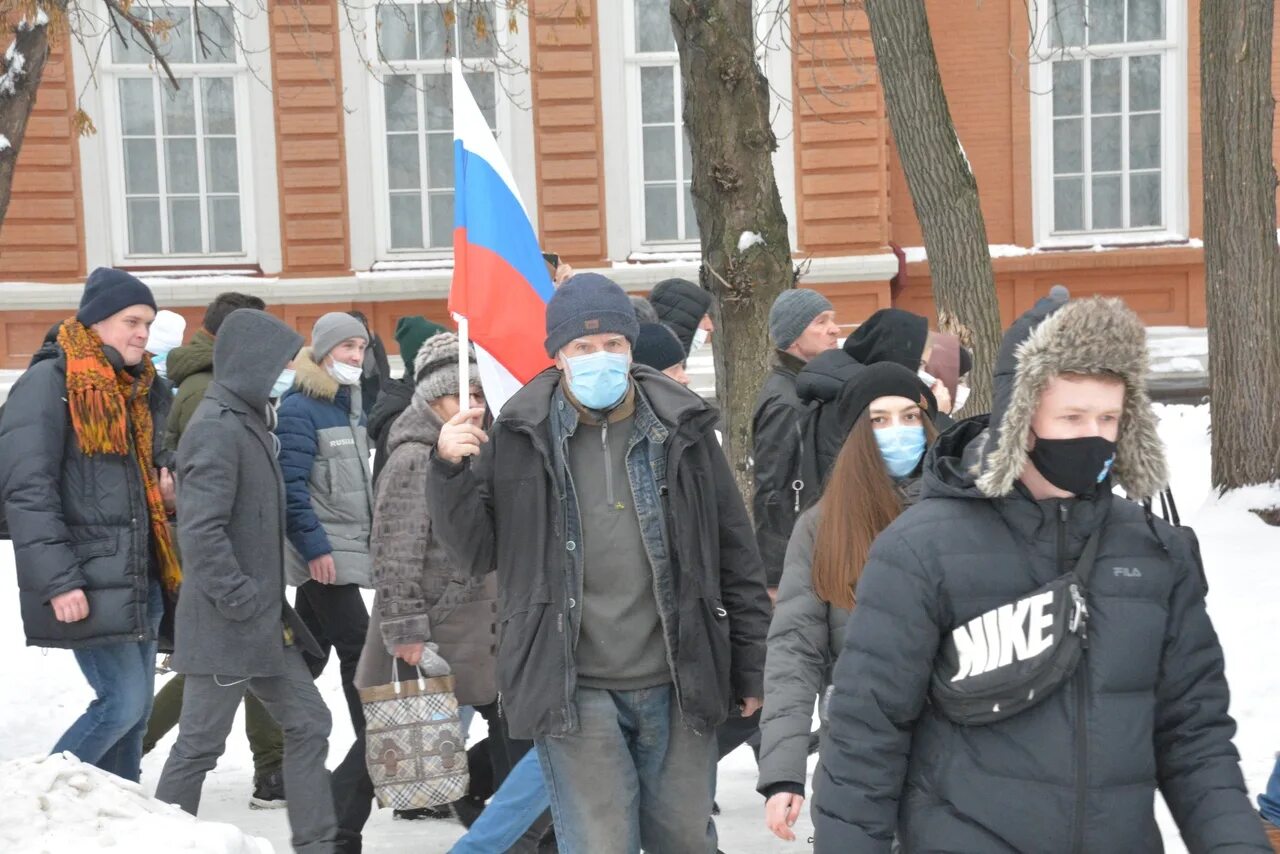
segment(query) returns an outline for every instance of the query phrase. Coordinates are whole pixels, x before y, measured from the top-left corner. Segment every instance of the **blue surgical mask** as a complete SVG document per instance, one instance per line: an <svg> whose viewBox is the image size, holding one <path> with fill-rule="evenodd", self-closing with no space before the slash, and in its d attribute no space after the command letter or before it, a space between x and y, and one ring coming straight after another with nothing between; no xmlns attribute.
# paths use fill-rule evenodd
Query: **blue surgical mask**
<svg viewBox="0 0 1280 854"><path fill-rule="evenodd" d="M629 380L629 359L626 355L601 351L591 354L566 358L569 388L574 398L585 407L595 410L606 410L618 403L626 392Z"/></svg>
<svg viewBox="0 0 1280 854"><path fill-rule="evenodd" d="M925 432L923 426L893 426L874 430L881 455L890 474L896 479L905 478L914 472L925 452L926 442Z"/></svg>
<svg viewBox="0 0 1280 854"><path fill-rule="evenodd" d="M167 353L162 355L153 355L152 362L156 372L159 376L167 378Z"/></svg>
<svg viewBox="0 0 1280 854"><path fill-rule="evenodd" d="M269 397L274 398L278 398L291 388L294 384L296 373L293 369L286 368L281 373L273 385Z"/></svg>

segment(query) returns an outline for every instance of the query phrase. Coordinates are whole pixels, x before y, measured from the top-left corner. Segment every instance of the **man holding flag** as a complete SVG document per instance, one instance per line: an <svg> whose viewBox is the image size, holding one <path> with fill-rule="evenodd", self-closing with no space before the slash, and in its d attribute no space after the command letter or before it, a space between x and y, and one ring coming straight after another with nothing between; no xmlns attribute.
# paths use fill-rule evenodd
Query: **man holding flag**
<svg viewBox="0 0 1280 854"><path fill-rule="evenodd" d="M729 713L751 715L759 708L770 605L750 522L715 434L716 409L658 372L631 362L639 324L624 290L601 275L578 274L556 291L546 310L545 353L556 361L509 399L489 436L474 424L479 411L462 411L442 428L427 483L428 503L438 536L461 564L477 574L497 570L502 628L498 655L499 689L512 735L536 740L562 851L714 852L717 843L710 817L716 727Z"/></svg>

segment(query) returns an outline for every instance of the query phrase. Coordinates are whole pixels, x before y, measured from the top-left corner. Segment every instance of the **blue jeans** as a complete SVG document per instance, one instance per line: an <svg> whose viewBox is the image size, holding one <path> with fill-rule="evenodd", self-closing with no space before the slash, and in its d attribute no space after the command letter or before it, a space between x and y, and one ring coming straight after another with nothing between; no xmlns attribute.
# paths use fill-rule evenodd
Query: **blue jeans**
<svg viewBox="0 0 1280 854"><path fill-rule="evenodd" d="M549 800L536 752L530 750L520 759L466 834L458 840L450 850L450 854L487 854L512 848L520 839L522 835L549 807Z"/></svg>
<svg viewBox="0 0 1280 854"><path fill-rule="evenodd" d="M711 782L717 754L715 732L696 733L684 725L670 684L654 688L630 691L607 691L580 687L575 694L580 726L570 735L541 738L536 742L545 782L549 791L559 850L565 854L654 851L664 854L711 854L717 850L716 832L710 817L712 802Z"/></svg>
<svg viewBox="0 0 1280 854"><path fill-rule="evenodd" d="M139 782L143 740L153 702L157 643L155 639L164 611L164 601L159 583L150 581L148 598L148 619L152 640L141 642L126 642L74 650L77 663L96 695L85 711L62 736L51 753L69 752L85 762L130 781Z"/></svg>
<svg viewBox="0 0 1280 854"><path fill-rule="evenodd" d="M1280 754L1277 754L1277 760L1264 793L1258 796L1258 801L1261 814L1268 821L1280 827Z"/></svg>

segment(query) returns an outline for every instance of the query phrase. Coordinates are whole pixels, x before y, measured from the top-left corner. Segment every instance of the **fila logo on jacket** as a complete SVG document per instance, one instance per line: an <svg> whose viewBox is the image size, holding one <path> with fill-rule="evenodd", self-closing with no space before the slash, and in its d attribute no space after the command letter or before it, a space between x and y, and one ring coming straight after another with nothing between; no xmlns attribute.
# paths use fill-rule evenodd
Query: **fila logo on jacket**
<svg viewBox="0 0 1280 854"><path fill-rule="evenodd" d="M950 681L957 682L1004 667L1014 662L1034 658L1050 648L1054 642L1052 605L1055 591L1047 590L991 610L956 628L952 633L959 660L958 672Z"/></svg>

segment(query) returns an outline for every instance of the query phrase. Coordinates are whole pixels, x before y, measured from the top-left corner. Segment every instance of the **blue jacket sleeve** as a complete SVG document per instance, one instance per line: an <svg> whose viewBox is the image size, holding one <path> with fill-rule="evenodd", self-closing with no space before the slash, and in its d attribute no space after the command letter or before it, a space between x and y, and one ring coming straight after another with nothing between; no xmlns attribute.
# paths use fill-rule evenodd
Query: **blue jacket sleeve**
<svg viewBox="0 0 1280 854"><path fill-rule="evenodd" d="M308 561L332 552L332 548L312 504L309 483L318 450L318 429L309 409L309 400L303 394L291 394L283 400L277 413L276 434L280 443L279 459L286 487L287 535L294 548Z"/></svg>
<svg viewBox="0 0 1280 854"><path fill-rule="evenodd" d="M875 541L856 591L857 603L847 625L844 647L834 670L828 729L822 741L822 761L814 787L815 853L889 854L894 837L901 795L904 787L914 727L926 700L929 678L940 640L939 591L902 535L888 531Z"/></svg>
<svg viewBox="0 0 1280 854"><path fill-rule="evenodd" d="M34 366L15 383L0 421L0 497L13 542L20 589L39 593L46 603L59 594L87 586L79 562L71 548L71 537L64 518L61 495L63 458L70 428L65 400L65 381L51 360Z"/></svg>

